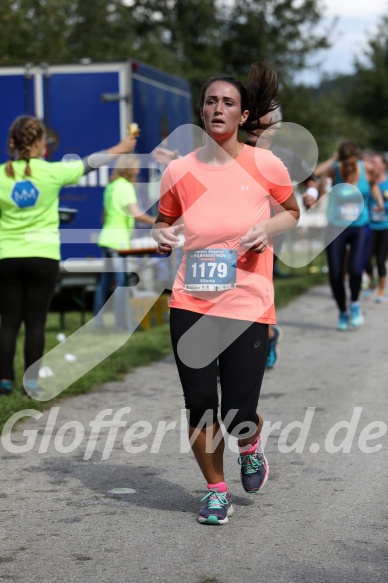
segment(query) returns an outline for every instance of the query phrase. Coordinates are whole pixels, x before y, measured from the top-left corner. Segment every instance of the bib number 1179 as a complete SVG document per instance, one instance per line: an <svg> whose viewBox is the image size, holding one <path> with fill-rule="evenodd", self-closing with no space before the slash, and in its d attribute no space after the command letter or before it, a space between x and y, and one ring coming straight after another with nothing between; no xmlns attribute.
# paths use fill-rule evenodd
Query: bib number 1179
<svg viewBox="0 0 388 583"><path fill-rule="evenodd" d="M185 289L195 291L218 292L236 288L236 272L237 254L236 250L224 249L203 249L201 250L187 251L186 258Z"/></svg>
<svg viewBox="0 0 388 583"><path fill-rule="evenodd" d="M206 262L198 263L197 262L192 264L192 275L195 280L198 276L202 278L213 278L216 274L216 277L223 278L227 277L228 268L227 264L223 262L219 263L213 262L204 263Z"/></svg>

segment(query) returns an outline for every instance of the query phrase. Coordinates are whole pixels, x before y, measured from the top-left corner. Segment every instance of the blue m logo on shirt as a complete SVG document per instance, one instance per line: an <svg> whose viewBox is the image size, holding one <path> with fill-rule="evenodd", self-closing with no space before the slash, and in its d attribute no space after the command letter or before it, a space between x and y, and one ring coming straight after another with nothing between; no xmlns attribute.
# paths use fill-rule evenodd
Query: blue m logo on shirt
<svg viewBox="0 0 388 583"><path fill-rule="evenodd" d="M24 181L16 182L14 186L11 194L11 198L16 205L20 208L26 208L35 206L38 199L40 193L36 186L29 180Z"/></svg>

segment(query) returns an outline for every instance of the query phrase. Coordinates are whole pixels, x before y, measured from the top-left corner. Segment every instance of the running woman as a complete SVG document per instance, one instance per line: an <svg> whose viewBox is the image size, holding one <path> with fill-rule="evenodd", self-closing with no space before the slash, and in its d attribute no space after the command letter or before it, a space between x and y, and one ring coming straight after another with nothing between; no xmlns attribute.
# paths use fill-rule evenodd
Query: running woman
<svg viewBox="0 0 388 583"><path fill-rule="evenodd" d="M360 152L357 146L351 141L343 141L338 148L337 160L322 177L322 185L324 189L327 176L331 179L333 186L342 185L337 188L332 188L329 196L327 238L328 243L326 247L329 269L329 279L333 295L339 310L339 317L336 330L344 331L348 330L350 326L357 328L363 325L364 319L360 306L359 299L363 271L369 251L370 239L369 216L369 200L371 195L376 200L376 210L382 210L383 204L381 193L376 183L374 169L370 163L359 160ZM345 282L345 258L348 245L350 251L346 262L349 276L350 298L350 315L347 309ZM361 192L363 199L363 204L359 193Z"/></svg>
<svg viewBox="0 0 388 583"><path fill-rule="evenodd" d="M374 201L370 201L370 215L371 243L370 252L366 267L366 271L370 279L370 284L371 290L373 290L374 272L373 260L375 259L377 268L378 276L377 292L376 303L385 303L388 299L385 293L387 271L386 266L386 262L388 255L388 186L387 163L383 154L375 154L372 158L372 162L375 170L377 182L383 197L384 207L384 212L378 212Z"/></svg>
<svg viewBox="0 0 388 583"><path fill-rule="evenodd" d="M178 232L182 229L185 238L184 256L175 280L170 301L170 320L171 338L188 414L189 435L194 455L207 483L207 492L202 500L205 504L196 518L200 524L225 524L233 512L231 493L225 481L223 460L224 444L218 419L217 356L220 370L221 399L220 416L227 431L238 439L242 484L246 492L258 493L268 478L268 464L262 449L261 433L263 420L256 412L268 351L268 325L276 323L273 299L273 257L271 237L294 227L299 217L299 210L288 173L282 162L269 151L250 147L238 141L238 128L251 132L260 127L260 118L278 106L277 92L278 86L275 71L268 63L261 70L253 65L246 86L230 76L211 77L202 87L200 98L200 113L207 136L204 145L183 158L171 162L162 176L161 197L154 232L160 253L168 253L179 244ZM277 214L271 217L271 202Z"/></svg>
<svg viewBox="0 0 388 583"><path fill-rule="evenodd" d="M305 170L303 161L298 158L293 151L285 148L272 147L272 140L273 132L281 128L282 118L281 107L277 108L263 116L260 120L261 128L247 135L246 143L254 148L257 144L266 149L271 149L276 156L282 159L287 168L293 168L298 170L300 174ZM278 343L282 336L282 331L280 327L276 325L269 324L268 332L269 344L268 354L266 362L266 369L273 369L278 359ZM316 202L318 195L317 182L314 175L310 175L303 184L307 187L303 197L303 201L306 208L310 208ZM153 156L156 162L167 165L172 161L179 158L179 151L158 147L153 152ZM280 252L283 240L281 235L274 240L274 276L276 272L275 267L277 257ZM266 129L266 140L262 140L258 142L258 138L262 135Z"/></svg>
<svg viewBox="0 0 388 583"><path fill-rule="evenodd" d="M10 129L8 141L10 160L0 166L0 311L1 315L0 336L0 394L9 396L12 390L13 368L17 337L22 321L25 326L24 356L25 360L25 373L24 386L30 396L39 391L38 376L44 349L46 317L59 273L60 246L58 205L60 189L65 185L76 184L84 174L103 164L109 163L113 156L132 151L137 143L135 137L129 137L107 151L94 157L67 164L60 162L51 163L40 158L46 144L45 126L37 117L22 116L15 119Z"/></svg>

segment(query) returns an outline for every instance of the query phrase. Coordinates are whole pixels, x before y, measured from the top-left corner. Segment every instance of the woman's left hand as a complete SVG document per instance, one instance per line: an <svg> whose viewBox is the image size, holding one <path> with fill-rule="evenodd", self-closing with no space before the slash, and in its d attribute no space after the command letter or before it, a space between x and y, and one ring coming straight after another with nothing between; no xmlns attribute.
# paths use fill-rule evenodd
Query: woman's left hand
<svg viewBox="0 0 388 583"><path fill-rule="evenodd" d="M240 238L240 244L250 250L256 253L263 253L266 249L268 245L268 233L266 223L259 223L252 226L243 237Z"/></svg>

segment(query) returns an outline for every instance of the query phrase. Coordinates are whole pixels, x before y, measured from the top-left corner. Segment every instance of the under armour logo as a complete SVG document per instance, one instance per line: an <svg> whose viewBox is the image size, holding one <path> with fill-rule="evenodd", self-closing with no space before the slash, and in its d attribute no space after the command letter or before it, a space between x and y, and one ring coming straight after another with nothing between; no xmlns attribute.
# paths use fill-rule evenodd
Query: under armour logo
<svg viewBox="0 0 388 583"><path fill-rule="evenodd" d="M246 186L241 186L241 191L248 190L249 190L249 186L248 185Z"/></svg>

